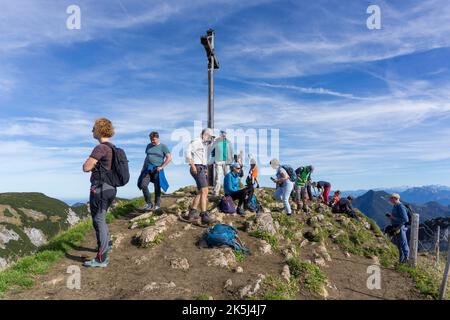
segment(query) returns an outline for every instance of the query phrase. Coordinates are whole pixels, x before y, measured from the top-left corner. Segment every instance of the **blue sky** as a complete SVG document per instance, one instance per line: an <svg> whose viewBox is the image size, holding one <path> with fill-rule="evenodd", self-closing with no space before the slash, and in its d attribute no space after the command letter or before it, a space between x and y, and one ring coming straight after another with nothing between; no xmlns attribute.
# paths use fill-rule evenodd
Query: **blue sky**
<svg viewBox="0 0 450 320"><path fill-rule="evenodd" d="M95 144L91 136L92 123L96 117L106 116L115 123L117 131L114 141L128 152L133 180L118 195L128 197L140 195L135 184L142 162L149 131L159 130L163 141L171 148L180 142L170 140L174 130L182 128L192 131L194 121L206 121L206 57L198 38L210 27L216 29L216 50L222 68L216 72L216 127L232 129L279 129L281 161L292 165L315 164L315 179L328 179L336 189L354 189L403 185L450 184L450 58L450 6L446 0L398 1L195 1L72 1L0 0L0 159L0 191L39 191L61 199L82 199L87 197L90 176L81 172L81 165ZM192 181L185 164L172 165L166 170L173 190ZM366 28L367 8L371 3L381 7L381 31ZM81 30L68 30L66 7L76 3L81 9ZM262 179L268 185L268 176Z"/></svg>

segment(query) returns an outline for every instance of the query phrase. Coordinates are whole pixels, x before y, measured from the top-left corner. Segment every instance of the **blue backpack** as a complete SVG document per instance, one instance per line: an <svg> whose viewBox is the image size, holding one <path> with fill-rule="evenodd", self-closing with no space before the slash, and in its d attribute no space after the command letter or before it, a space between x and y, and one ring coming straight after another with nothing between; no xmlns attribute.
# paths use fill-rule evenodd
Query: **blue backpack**
<svg viewBox="0 0 450 320"><path fill-rule="evenodd" d="M253 212L259 213L259 212L261 209L261 207L255 195L253 194L251 198L246 197L244 204L245 209L250 211Z"/></svg>
<svg viewBox="0 0 450 320"><path fill-rule="evenodd" d="M216 224L215 226L209 229L204 233L203 238L205 240L209 247L215 247L228 246L232 248L237 251L241 251L246 254L250 253L249 249L244 246L238 236L236 228L226 224Z"/></svg>

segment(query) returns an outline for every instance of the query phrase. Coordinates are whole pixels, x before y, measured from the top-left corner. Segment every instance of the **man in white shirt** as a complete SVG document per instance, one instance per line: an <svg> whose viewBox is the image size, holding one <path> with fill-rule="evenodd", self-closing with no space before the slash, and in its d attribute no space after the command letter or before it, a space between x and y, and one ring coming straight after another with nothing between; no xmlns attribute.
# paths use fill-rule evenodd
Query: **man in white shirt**
<svg viewBox="0 0 450 320"><path fill-rule="evenodd" d="M207 208L208 186L209 186L207 173L208 171L208 163L210 151L210 145L212 137L212 130L208 128L202 130L201 136L195 139L187 146L185 154L186 161L190 166L190 172L196 183L198 191L194 199L193 205L187 218L189 221L194 222L200 215L202 224L209 224L215 221L208 215ZM197 210L199 205L201 205L201 213L199 215Z"/></svg>

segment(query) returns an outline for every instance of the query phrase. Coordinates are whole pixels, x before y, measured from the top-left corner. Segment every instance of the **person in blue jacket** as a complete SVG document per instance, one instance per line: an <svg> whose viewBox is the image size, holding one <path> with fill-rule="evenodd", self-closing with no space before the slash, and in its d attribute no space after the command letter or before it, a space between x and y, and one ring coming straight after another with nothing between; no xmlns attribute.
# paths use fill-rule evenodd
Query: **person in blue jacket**
<svg viewBox="0 0 450 320"><path fill-rule="evenodd" d="M237 213L241 215L245 215L243 207L244 202L247 192L247 188L241 189L239 187L240 175L241 167L239 163L231 163L230 166L230 172L225 175L224 182L224 190L225 196L230 196L234 200L238 200Z"/></svg>
<svg viewBox="0 0 450 320"><path fill-rule="evenodd" d="M393 231L393 242L397 245L399 252L399 259L400 263L406 263L408 260L410 251L407 238L407 228L406 224L410 221L409 220L406 207L400 202L400 195L395 193L390 196L389 200L393 205L392 212L385 215L391 220L391 224Z"/></svg>

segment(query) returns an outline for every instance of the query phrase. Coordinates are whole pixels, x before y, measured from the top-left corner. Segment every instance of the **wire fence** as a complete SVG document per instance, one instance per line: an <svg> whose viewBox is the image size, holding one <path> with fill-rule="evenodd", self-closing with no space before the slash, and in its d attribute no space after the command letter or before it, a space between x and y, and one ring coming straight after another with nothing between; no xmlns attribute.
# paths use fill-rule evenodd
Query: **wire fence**
<svg viewBox="0 0 450 320"><path fill-rule="evenodd" d="M432 252L437 251L439 245L439 251L447 251L448 248L450 227L442 228L443 227L438 228L438 226L432 227L426 224L420 224L419 231L418 250L422 252Z"/></svg>

